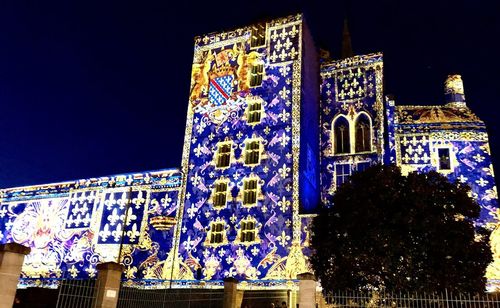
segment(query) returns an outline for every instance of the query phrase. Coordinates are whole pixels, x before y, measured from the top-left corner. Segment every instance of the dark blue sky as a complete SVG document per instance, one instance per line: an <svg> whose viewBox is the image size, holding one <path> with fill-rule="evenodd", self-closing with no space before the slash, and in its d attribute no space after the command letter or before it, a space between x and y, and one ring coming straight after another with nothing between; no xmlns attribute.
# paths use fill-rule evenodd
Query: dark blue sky
<svg viewBox="0 0 500 308"><path fill-rule="evenodd" d="M348 10L354 50L356 54L384 51L386 93L395 93L397 104L439 104L443 102L443 82L448 73L460 73L463 77L468 104L488 125L493 155L500 153L499 94L499 71L500 7L493 1L414 2L402 1L353 1L346 10L344 2L326 1L178 1L174 7L171 1L76 1L2 2L0 9L0 187L43 183L180 166L189 88L194 35L230 29L267 18L303 11L317 43L338 56L344 15Z"/></svg>

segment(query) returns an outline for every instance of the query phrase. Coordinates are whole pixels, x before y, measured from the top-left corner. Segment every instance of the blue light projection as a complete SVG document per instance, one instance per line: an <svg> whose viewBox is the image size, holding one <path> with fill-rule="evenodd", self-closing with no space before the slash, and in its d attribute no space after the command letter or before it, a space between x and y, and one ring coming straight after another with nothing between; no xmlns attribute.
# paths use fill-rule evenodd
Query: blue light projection
<svg viewBox="0 0 500 308"><path fill-rule="evenodd" d="M384 135L383 78L382 72L383 63L381 54L372 54L337 61L325 62L321 68L321 131L320 135L321 159L321 180L322 198L324 202L329 202L336 189L350 174L367 164L381 163L384 156ZM362 129L367 136L367 143L364 148L359 148L359 138L357 137ZM359 120L363 117L367 117L369 122L367 127L361 126Z"/></svg>
<svg viewBox="0 0 500 308"><path fill-rule="evenodd" d="M222 287L220 280L229 276L245 281L240 288L294 288L297 273L310 271L308 259L313 252L309 246L311 221L320 203L332 206L331 199L338 186L347 181L353 172L363 170L376 163L397 164L404 172L436 170L449 178L471 186L473 196L482 207L480 219L476 222L493 230L491 237L494 260L487 273L490 284L500 286L500 235L498 199L485 124L467 107L460 75L450 75L445 84L446 104L435 106L396 106L393 98L383 96L383 56L379 53L318 62L316 47L300 14L230 31L196 37L181 170L172 169L0 190L0 243L16 242L33 248L24 261L21 286L42 286L59 277L86 278L96 276L96 265L101 262L118 261L124 265L123 279L131 286L148 287L165 287L163 280L175 281L177 287Z"/></svg>
<svg viewBox="0 0 500 308"><path fill-rule="evenodd" d="M22 278L33 278L34 280L23 280L22 283L38 285L40 280L63 277L78 278L96 277L96 264L101 262L122 260L126 270L124 274L127 278L147 277L157 263L150 261L166 259L164 251L170 249L172 242L172 234L171 227L161 231L155 229L156 224L149 221L159 217L175 217L178 206L178 194L182 177L177 169L169 169L146 173L122 175L56 184L15 188L1 191L0 224L0 243L15 242L31 247L31 253L26 256L22 271Z"/></svg>
<svg viewBox="0 0 500 308"><path fill-rule="evenodd" d="M302 229L302 221L299 215L299 199L308 195L305 185L299 185L299 170L304 168L299 159L309 154L310 166L317 161L313 151L301 146L300 138L300 125L306 105L302 105L301 84L303 53L302 41L310 39L303 29L301 15L270 22L261 28L266 36L266 45L253 47L251 35L259 36L251 27L224 34L216 34L196 39L192 79L193 83L186 132L185 149L182 169L186 175L182 222L179 239L179 264L173 266L180 269L178 279L192 279L200 267L203 279L222 279L226 277L235 277L239 279L294 279L297 273L308 270L303 242L307 232ZM319 170L313 169L309 173L309 180L313 182ZM232 80L234 75L234 85L231 90L226 81L222 86L219 80ZM224 155L228 155L227 164L220 165ZM208 98L205 93L207 85L209 79Z"/></svg>

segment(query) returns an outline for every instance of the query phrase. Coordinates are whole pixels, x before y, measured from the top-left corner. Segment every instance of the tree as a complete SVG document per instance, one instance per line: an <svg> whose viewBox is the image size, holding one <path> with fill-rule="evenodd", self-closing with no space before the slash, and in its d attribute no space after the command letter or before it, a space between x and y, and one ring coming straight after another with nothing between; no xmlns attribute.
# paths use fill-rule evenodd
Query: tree
<svg viewBox="0 0 500 308"><path fill-rule="evenodd" d="M323 206L313 223L312 245L315 251L311 259L312 266L325 290L359 290L374 289L390 291L429 292L451 291L456 292L483 292L485 288L485 273L487 265L492 261L488 231L473 224L480 214L480 207L469 195L469 187L458 183L451 183L437 172L421 173L411 173L404 177L398 167L377 165L351 176L348 182L341 185L334 196L332 206Z"/></svg>

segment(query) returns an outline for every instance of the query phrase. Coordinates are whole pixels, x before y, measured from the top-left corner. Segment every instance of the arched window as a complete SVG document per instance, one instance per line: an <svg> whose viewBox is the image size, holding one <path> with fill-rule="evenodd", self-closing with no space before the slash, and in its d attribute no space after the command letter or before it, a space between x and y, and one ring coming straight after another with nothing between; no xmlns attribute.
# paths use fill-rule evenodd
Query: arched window
<svg viewBox="0 0 500 308"><path fill-rule="evenodd" d="M350 139L349 122L345 117L341 116L334 121L334 154L341 154L350 153Z"/></svg>
<svg viewBox="0 0 500 308"><path fill-rule="evenodd" d="M362 112L357 118L355 126L355 137L356 141L355 146L355 152L366 152L371 151L371 126L370 121L367 115Z"/></svg>

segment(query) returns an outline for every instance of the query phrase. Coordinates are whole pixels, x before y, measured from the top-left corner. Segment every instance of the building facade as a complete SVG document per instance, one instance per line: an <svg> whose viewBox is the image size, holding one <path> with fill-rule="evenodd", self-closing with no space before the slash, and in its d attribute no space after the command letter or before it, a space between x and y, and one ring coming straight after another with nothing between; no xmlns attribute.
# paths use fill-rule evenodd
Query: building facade
<svg viewBox="0 0 500 308"><path fill-rule="evenodd" d="M483 208L478 223L494 228L492 238L495 261L488 270L488 277L492 283L499 277L500 243L497 228L497 195L485 124L467 107L460 75L452 75L445 81L445 104L434 106L396 106L393 98L383 96L383 54L355 56L340 60L319 60L317 49L301 14L224 32L196 37L182 161L180 168L46 185L1 190L0 225L0 241L4 243L13 241L33 248L23 267L24 285L51 284L51 280L60 277L86 278L95 276L97 263L117 260L125 265L124 278L132 285L145 286L166 281L183 286L220 287L222 278L233 277L243 281L243 288L274 287L287 289L299 273L309 271L309 224L319 204L329 203L337 187L346 181L353 172L361 171L373 164L397 164L404 172L437 170L452 180L470 184L473 196Z"/></svg>

